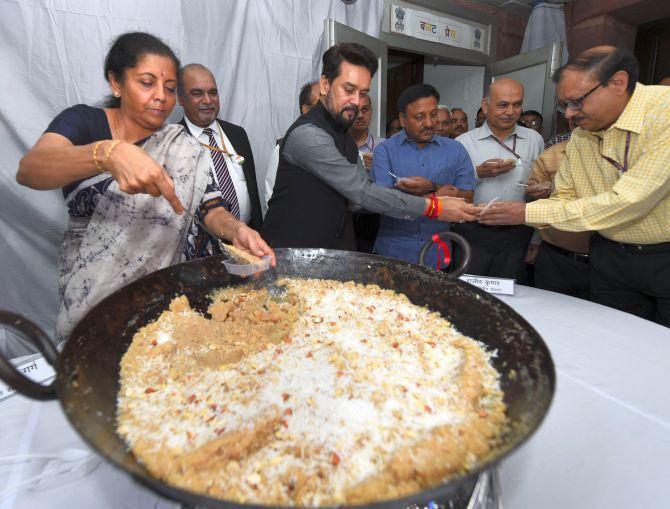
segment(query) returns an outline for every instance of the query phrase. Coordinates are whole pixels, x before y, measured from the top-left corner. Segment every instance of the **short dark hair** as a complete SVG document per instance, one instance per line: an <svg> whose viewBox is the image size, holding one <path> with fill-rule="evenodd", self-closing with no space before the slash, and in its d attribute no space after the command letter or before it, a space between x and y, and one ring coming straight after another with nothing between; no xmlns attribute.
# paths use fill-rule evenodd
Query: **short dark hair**
<svg viewBox="0 0 670 509"><path fill-rule="evenodd" d="M541 122L543 122L543 117L541 113L535 110L526 110L521 113L521 116L528 115L533 115L539 117Z"/></svg>
<svg viewBox="0 0 670 509"><path fill-rule="evenodd" d="M340 75L340 65L343 60L353 65L366 67L372 76L376 73L378 66L377 56L369 49L361 44L353 43L341 43L331 47L324 53L322 61L322 75L331 83Z"/></svg>
<svg viewBox="0 0 670 509"><path fill-rule="evenodd" d="M476 115L480 115L478 114L483 113L483 109L481 106L477 111Z"/></svg>
<svg viewBox="0 0 670 509"><path fill-rule="evenodd" d="M434 97L439 103L440 95L436 88L428 84L417 84L409 87L401 93L398 99L397 110L405 115L407 106L417 100L429 97Z"/></svg>
<svg viewBox="0 0 670 509"><path fill-rule="evenodd" d="M180 64L179 60L171 48L158 38L148 33L142 32L129 32L121 35L116 38L112 44L106 56L104 64L104 77L109 83L109 74L112 73L118 81L122 81L126 70L135 67L140 59L148 54L164 56L172 59L177 72L180 68ZM102 102L105 107L115 108L120 106L120 99L111 95Z"/></svg>
<svg viewBox="0 0 670 509"><path fill-rule="evenodd" d="M303 105L311 106L312 87L319 82L317 81L312 81L303 85L300 91L299 96L299 109L301 109Z"/></svg>
<svg viewBox="0 0 670 509"><path fill-rule="evenodd" d="M563 73L566 69L591 72L595 76L598 81L603 82L605 87L607 82L617 71L625 71L628 75L629 79L627 89L629 93L633 92L639 76L639 65L635 56L629 51L622 48L613 47L611 48L597 48L586 50L565 65L556 70L551 79L558 85L562 77Z"/></svg>

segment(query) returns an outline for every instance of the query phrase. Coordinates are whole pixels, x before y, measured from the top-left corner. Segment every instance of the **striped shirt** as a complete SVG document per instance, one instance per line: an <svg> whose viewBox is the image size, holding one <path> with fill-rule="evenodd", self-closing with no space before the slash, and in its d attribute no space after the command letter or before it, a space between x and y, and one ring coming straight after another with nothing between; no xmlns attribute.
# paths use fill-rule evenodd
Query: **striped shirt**
<svg viewBox="0 0 670 509"><path fill-rule="evenodd" d="M670 87L643 85L637 82L635 90L623 112L614 124L605 131L593 132L575 129L568 144L566 156L556 176L554 193L550 198L530 203L526 206L526 222L539 227L550 225L565 231L597 231L605 237L618 242L638 244L656 244L670 241ZM603 156L609 157L623 166L627 134L631 133L627 172L621 172Z"/></svg>

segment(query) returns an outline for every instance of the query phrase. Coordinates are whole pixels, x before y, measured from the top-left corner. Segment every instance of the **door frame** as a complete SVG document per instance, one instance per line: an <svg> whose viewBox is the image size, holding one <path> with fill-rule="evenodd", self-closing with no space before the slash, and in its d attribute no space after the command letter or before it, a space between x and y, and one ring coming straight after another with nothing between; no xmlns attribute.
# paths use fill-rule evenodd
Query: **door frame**
<svg viewBox="0 0 670 509"><path fill-rule="evenodd" d="M347 26L332 19L325 19L324 24L324 39L326 49L338 43L346 42L363 44L377 55L378 63L378 69L371 83L370 96L373 109L369 130L374 135L378 137L385 137L386 102L387 96L387 83L386 74L387 70L388 48L387 44L379 39Z"/></svg>

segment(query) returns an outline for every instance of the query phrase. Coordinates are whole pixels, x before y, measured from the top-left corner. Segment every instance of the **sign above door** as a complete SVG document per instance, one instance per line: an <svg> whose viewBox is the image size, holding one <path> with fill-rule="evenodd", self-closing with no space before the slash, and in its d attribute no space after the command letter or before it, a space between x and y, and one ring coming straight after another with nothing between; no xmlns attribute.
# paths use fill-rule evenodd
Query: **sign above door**
<svg viewBox="0 0 670 509"><path fill-rule="evenodd" d="M390 15L390 27L391 32L462 48L488 53L488 27L483 26L411 8L404 5L391 4Z"/></svg>

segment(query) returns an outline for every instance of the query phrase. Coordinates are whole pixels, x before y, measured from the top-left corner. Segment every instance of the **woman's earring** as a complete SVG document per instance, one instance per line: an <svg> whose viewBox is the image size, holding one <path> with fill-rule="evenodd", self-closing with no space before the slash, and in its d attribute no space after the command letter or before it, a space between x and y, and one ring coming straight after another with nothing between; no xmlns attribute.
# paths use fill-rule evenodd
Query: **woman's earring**
<svg viewBox="0 0 670 509"><path fill-rule="evenodd" d="M120 93L118 91L114 91L113 94L115 97L119 97L120 95Z"/></svg>

